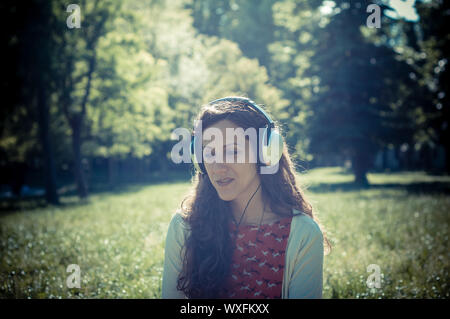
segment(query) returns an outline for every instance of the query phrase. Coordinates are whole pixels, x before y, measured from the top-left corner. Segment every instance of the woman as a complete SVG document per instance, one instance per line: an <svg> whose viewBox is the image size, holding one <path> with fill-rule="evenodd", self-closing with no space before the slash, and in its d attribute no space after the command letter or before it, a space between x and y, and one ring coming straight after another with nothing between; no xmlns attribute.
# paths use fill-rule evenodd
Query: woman
<svg viewBox="0 0 450 319"><path fill-rule="evenodd" d="M262 144L245 137L245 143L229 144L225 141L215 141L207 136L201 139L203 161L194 162L198 171L195 176L193 192L181 203L181 210L174 215L170 223L166 239L162 292L162 298L322 298L324 242L330 248L327 238L323 235L311 206L296 183L293 165L284 142L276 173L262 174L260 168L272 163L261 161L259 155L256 162L250 159L261 151ZM226 136L226 129L257 129L267 127L273 123L267 113L249 99L241 97L230 97L213 101L203 107L198 117L203 131L212 128ZM208 162L208 154L219 153L223 144L227 153L236 156L244 151L245 161L227 161L220 156Z"/></svg>

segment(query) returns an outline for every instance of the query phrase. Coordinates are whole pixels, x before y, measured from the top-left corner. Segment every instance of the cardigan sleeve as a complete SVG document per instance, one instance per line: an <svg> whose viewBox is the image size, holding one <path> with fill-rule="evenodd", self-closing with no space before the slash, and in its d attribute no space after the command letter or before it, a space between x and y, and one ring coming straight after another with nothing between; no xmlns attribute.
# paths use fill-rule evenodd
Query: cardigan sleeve
<svg viewBox="0 0 450 319"><path fill-rule="evenodd" d="M323 239L323 235L318 225L308 216L301 216L303 221L298 229L297 245L295 255L293 259L292 274L289 282L287 298L304 299L302 298L317 299L322 298L323 280L323 258L324 254Z"/></svg>
<svg viewBox="0 0 450 319"><path fill-rule="evenodd" d="M163 275L162 282L162 298L167 299L182 299L186 297L182 291L177 290L177 283L178 277L182 269L182 256L181 256L185 238L183 221L180 214L176 213L172 218L169 225L166 237L164 257Z"/></svg>

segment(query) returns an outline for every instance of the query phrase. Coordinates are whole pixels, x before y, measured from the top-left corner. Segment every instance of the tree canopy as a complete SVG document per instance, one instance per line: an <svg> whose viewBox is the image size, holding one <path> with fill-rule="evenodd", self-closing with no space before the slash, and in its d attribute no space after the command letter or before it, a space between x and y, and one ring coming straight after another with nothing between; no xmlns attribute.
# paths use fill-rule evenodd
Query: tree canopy
<svg viewBox="0 0 450 319"><path fill-rule="evenodd" d="M33 0L26 4L9 1L1 2L1 34L5 57L2 61L3 72L0 87L4 98L0 116L0 163L5 169L12 163L26 163L44 171L47 200L57 203L58 175L63 167L70 166L80 197L87 197L89 183L86 164L96 159L109 163L110 173L115 162L135 160L152 170L172 168L169 155L172 147L171 132L178 127L190 128L201 105L211 100L228 95L244 95L265 106L280 124L290 149L297 160L314 165L331 161L342 164L343 159L349 160L357 182L365 184L376 154L386 148L407 145L417 151L424 146L442 146L446 151L446 172L450 170L450 142L448 126L448 53L449 33L445 22L450 11L445 1L415 1L418 21L410 21L394 15L388 1L373 2L380 8L380 28L371 28L366 21L370 14L365 1L277 0L252 1L246 0L218 1L213 0L83 1L78 2L80 27L69 27L69 21L77 18L64 1Z"/></svg>

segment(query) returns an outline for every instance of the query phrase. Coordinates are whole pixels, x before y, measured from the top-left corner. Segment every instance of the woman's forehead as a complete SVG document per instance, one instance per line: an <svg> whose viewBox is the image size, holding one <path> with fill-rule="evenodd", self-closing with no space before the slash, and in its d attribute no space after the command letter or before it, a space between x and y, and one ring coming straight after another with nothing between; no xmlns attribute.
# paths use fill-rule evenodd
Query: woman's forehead
<svg viewBox="0 0 450 319"><path fill-rule="evenodd" d="M245 134L245 130L234 123L228 120L223 120L216 123L205 128L202 135L202 140L204 145L212 143L217 144L221 143L222 145L233 144L237 141L241 140L245 140L248 138Z"/></svg>
<svg viewBox="0 0 450 319"><path fill-rule="evenodd" d="M247 136L241 132L237 131L231 131L230 130L231 134L222 133L218 131L212 133L219 133L210 135L212 136L203 137L203 143L202 143L204 147L221 147L237 145L238 146L244 146L248 144L248 136Z"/></svg>

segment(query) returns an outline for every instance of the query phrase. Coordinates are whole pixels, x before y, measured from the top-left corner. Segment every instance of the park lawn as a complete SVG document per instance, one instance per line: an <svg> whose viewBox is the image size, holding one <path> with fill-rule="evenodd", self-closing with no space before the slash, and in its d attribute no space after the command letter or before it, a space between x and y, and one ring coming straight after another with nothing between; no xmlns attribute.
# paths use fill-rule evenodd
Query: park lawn
<svg viewBox="0 0 450 319"><path fill-rule="evenodd" d="M171 217L191 186L187 181L131 186L122 191L92 194L85 203L71 196L61 198L64 205L5 212L0 217L0 298L160 298L165 235ZM430 176L420 172L368 174L372 187L358 188L351 184L352 176L341 167L329 167L298 174L299 182L304 186L306 197L311 203L333 246L331 253L325 256L323 298L449 298L449 249L448 238L450 202L449 192L450 176ZM81 288L67 288L67 267L72 264L79 265L81 272ZM370 264L380 270L380 288L368 288L366 281L372 273L367 271Z"/></svg>

